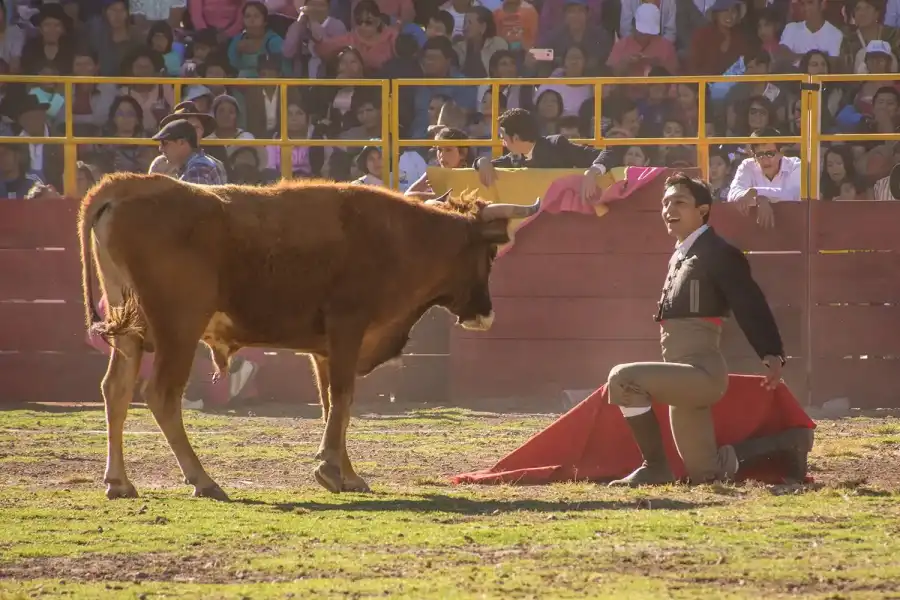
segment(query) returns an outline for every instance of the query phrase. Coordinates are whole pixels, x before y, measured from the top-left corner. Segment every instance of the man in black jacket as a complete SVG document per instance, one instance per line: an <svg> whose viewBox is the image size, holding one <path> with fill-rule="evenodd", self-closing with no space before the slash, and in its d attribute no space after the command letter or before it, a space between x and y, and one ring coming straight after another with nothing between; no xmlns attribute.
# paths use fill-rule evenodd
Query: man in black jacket
<svg viewBox="0 0 900 600"><path fill-rule="evenodd" d="M598 195L597 176L602 175L612 168L614 159L612 152L578 144L573 144L563 135L539 136L537 120L528 110L515 108L504 112L498 119L499 131L508 153L500 158L489 160L485 157L481 157L475 161L474 167L478 171L481 182L486 188L494 184L496 176L495 168L586 168L582 185L582 198L586 201L592 200Z"/></svg>
<svg viewBox="0 0 900 600"><path fill-rule="evenodd" d="M692 484L733 478L741 463L777 452L786 452L797 458L791 477L804 478L806 469L806 455L812 447L812 430L791 429L774 436L749 440L733 446L717 447L710 408L723 397L728 385L728 369L719 347L723 319L731 312L768 371L762 385L771 390L779 385L785 359L779 330L765 297L753 277L745 254L717 235L707 224L712 202L711 190L705 182L678 173L666 181L661 213L668 233L677 239L655 319L660 325L663 362L628 363L614 367L608 377L609 402L619 405L645 460L641 466L628 476L609 485L665 484L675 480L666 458L659 424L651 407L651 400L669 405L672 434Z"/></svg>

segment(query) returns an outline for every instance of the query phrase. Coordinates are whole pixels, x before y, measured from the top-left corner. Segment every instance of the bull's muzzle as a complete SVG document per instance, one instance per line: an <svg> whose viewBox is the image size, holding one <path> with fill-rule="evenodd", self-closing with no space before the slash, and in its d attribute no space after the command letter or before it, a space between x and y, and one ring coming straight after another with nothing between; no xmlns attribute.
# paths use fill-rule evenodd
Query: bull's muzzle
<svg viewBox="0 0 900 600"><path fill-rule="evenodd" d="M473 319L461 321L460 324L464 329L474 331L486 331L490 329L493 323L495 315L494 311L492 311L487 315L478 315Z"/></svg>

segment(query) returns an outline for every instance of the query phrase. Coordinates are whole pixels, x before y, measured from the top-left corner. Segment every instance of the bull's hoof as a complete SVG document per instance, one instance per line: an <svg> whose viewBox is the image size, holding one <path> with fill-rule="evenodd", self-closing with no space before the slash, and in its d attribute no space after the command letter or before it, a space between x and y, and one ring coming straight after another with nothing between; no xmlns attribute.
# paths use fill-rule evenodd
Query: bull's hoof
<svg viewBox="0 0 900 600"><path fill-rule="evenodd" d="M343 481L340 469L338 466L327 463L323 461L319 465L314 471L314 475L318 483L328 490L334 493L340 493L343 489Z"/></svg>
<svg viewBox="0 0 900 600"><path fill-rule="evenodd" d="M218 484L213 484L204 488L196 487L193 496L196 497L203 497L212 499L223 502L230 502L230 499L226 493L222 490Z"/></svg>
<svg viewBox="0 0 900 600"><path fill-rule="evenodd" d="M107 484L106 495L109 500L112 500L120 498L137 498L138 494L134 485L127 481L125 484L119 483L111 483Z"/></svg>
<svg viewBox="0 0 900 600"><path fill-rule="evenodd" d="M367 493L371 493L371 489L365 480L358 476L350 478L343 478L342 492Z"/></svg>

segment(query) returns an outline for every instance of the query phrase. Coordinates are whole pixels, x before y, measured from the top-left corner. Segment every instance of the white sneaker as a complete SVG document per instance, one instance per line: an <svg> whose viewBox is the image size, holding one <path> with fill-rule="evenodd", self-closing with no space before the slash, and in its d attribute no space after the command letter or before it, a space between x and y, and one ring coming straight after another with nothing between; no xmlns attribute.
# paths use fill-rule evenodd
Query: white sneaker
<svg viewBox="0 0 900 600"><path fill-rule="evenodd" d="M233 401L240 393L253 376L258 367L256 364L248 360L244 360L237 370L229 374L228 378L229 384L229 401Z"/></svg>

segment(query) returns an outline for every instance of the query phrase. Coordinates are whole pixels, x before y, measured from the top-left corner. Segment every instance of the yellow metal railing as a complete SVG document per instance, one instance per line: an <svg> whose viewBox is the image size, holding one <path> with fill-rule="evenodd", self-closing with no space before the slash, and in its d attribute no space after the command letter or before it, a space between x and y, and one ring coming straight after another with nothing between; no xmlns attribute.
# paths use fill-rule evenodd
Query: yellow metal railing
<svg viewBox="0 0 900 600"><path fill-rule="evenodd" d="M708 177L708 154L710 145L731 144L747 144L757 140L749 137L708 137L705 130L706 116L706 84L713 83L794 82L798 84L807 83L810 77L802 74L766 75L688 77L620 78L557 78L465 79L460 78L399 80L393 80L393 96L398 97L401 88L411 86L489 86L491 91L492 114L491 139L444 140L399 139L399 114L393 114L391 134L392 163L397 164L401 147L433 147L442 146L465 147L490 147L494 153L503 145L497 131L497 117L499 113L499 92L501 86L534 85L588 85L594 87L594 137L590 139L576 139L571 141L598 147L644 145L650 146L687 144L698 146L698 163L704 177ZM696 137L673 138L604 138L601 131L603 86L643 85L647 84L688 84L698 86L698 133ZM801 122L800 135L766 138L772 143L800 143L802 164L808 164L810 128ZM805 115L810 105L810 91L804 89L801 96L801 107ZM807 197L808 188L806 178L802 178L802 197Z"/></svg>
<svg viewBox="0 0 900 600"><path fill-rule="evenodd" d="M281 175L289 179L292 175L291 149L296 146L315 147L341 146L346 147L380 146L383 154L387 154L388 144L385 135L389 128L391 110L389 82L382 80L338 80L316 79L303 80L269 79L243 79L221 78L187 79L164 77L140 78L82 77L61 77L0 75L0 83L51 84L62 84L64 89L65 135L49 137L18 136L8 139L8 143L51 144L64 144L64 189L66 194L75 194L77 187L77 145L82 144L155 145L159 143L147 138L80 137L74 135L73 102L74 86L82 84L144 85L172 85L176 103L180 101L182 86L195 84L232 86L239 87L278 86L280 91L280 133L278 139L230 139L202 140L202 146L279 146L281 151ZM380 88L382 108L382 137L378 140L289 139L287 129L287 107L288 89L292 87L313 87L317 86L363 86ZM383 181L390 182L390 161L383 161Z"/></svg>
<svg viewBox="0 0 900 600"><path fill-rule="evenodd" d="M18 136L6 139L7 143L64 144L65 174L65 190L67 194L75 193L77 177L75 166L79 144L156 145L148 138L75 137L72 102L75 84L143 85L172 85L176 102L181 98L181 87L197 83L228 86L277 86L280 91L280 136L276 139L227 140L203 140L203 145L212 146L238 145L251 147L278 146L281 150L281 172L283 177L292 177L291 147L359 147L376 144L391 159L382 161L382 180L396 188L400 185L397 177L391 183L391 166L399 164L400 149L406 147L489 147L496 156L502 147L497 120L501 86L532 85L591 85L594 89L594 138L571 140L596 147L642 145L697 145L699 166L704 176L708 174L709 145L752 143L756 139L748 137L707 137L704 125L706 121L706 86L712 82L743 83L762 82L795 83L801 86L801 125L799 135L768 138L773 143L799 143L804 174L801 193L803 198L817 198L819 193L820 143L826 142L869 141L896 141L899 134L821 134L821 88L823 84L838 82L896 81L897 73L873 75L850 74L811 76L802 74L737 76L622 78L407 79L395 80L349 80L219 79L71 77L0 75L0 83L62 84L64 90L65 132L64 136L46 137ZM695 137L673 138L603 138L601 129L604 86L641 85L651 84L694 84L698 90L698 131ZM382 135L378 140L290 139L287 132L287 100L289 87L361 86L381 88ZM401 89L410 86L422 87L445 86L487 86L491 91L492 114L490 139L442 140L400 138L399 94Z"/></svg>

